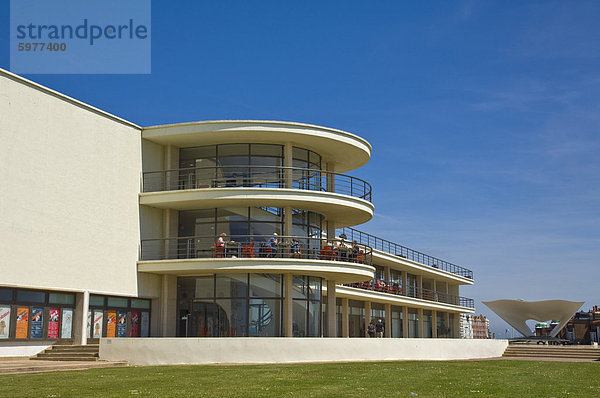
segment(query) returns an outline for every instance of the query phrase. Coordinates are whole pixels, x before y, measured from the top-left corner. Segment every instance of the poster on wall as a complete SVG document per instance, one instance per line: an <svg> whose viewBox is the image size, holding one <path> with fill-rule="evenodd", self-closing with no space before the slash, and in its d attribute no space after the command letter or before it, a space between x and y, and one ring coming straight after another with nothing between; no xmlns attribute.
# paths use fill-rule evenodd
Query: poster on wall
<svg viewBox="0 0 600 398"><path fill-rule="evenodd" d="M115 337L116 333L116 312L114 311L108 311L107 314L107 332L106 337Z"/></svg>
<svg viewBox="0 0 600 398"><path fill-rule="evenodd" d="M136 311L132 311L131 314L131 329L130 336L133 337L139 337L139 331L140 313Z"/></svg>
<svg viewBox="0 0 600 398"><path fill-rule="evenodd" d="M31 326L30 337L33 339L39 339L43 337L43 308L39 307L33 307L31 313Z"/></svg>
<svg viewBox="0 0 600 398"><path fill-rule="evenodd" d="M0 306L0 339L8 339L9 335L10 327L10 321L11 307L9 306Z"/></svg>
<svg viewBox="0 0 600 398"><path fill-rule="evenodd" d="M142 312L141 315L141 337L148 337L149 335L149 313L147 312Z"/></svg>
<svg viewBox="0 0 600 398"><path fill-rule="evenodd" d="M59 317L60 312L58 308L49 308L48 329L48 339L59 339L59 323L60 315Z"/></svg>
<svg viewBox="0 0 600 398"><path fill-rule="evenodd" d="M15 338L20 339L25 339L28 337L29 315L29 307L17 307L17 311L16 328Z"/></svg>
<svg viewBox="0 0 600 398"><path fill-rule="evenodd" d="M94 311L93 322L94 323L93 330L93 338L100 338L102 337L103 317L103 311Z"/></svg>
<svg viewBox="0 0 600 398"><path fill-rule="evenodd" d="M62 321L61 334L61 338L65 339L69 339L72 338L72 326L73 310L71 309L63 309L62 312Z"/></svg>
<svg viewBox="0 0 600 398"><path fill-rule="evenodd" d="M90 338L91 338L92 334L92 312L88 310L87 330L87 337Z"/></svg>
<svg viewBox="0 0 600 398"><path fill-rule="evenodd" d="M118 337L127 337L127 312L118 312L118 324L117 329Z"/></svg>

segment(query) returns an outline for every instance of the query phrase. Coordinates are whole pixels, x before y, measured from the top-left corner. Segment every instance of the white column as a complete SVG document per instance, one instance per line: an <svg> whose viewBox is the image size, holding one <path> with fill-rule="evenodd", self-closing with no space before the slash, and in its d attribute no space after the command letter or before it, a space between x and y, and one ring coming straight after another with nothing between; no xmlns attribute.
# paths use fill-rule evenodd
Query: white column
<svg viewBox="0 0 600 398"><path fill-rule="evenodd" d="M342 337L349 337L349 299L343 297L342 302Z"/></svg>
<svg viewBox="0 0 600 398"><path fill-rule="evenodd" d="M293 166L293 147L291 143L285 143L284 146L284 164L285 168ZM293 174L292 169L286 169L284 174L285 176L285 188L292 188Z"/></svg>
<svg viewBox="0 0 600 398"><path fill-rule="evenodd" d="M402 310L402 322L403 332L402 337L404 338L408 338L409 329L408 322L408 307L403 305Z"/></svg>
<svg viewBox="0 0 600 398"><path fill-rule="evenodd" d="M336 285L335 281L331 280L327 280L327 311L328 333L329 337L337 337L336 307Z"/></svg>
<svg viewBox="0 0 600 398"><path fill-rule="evenodd" d="M367 332L368 330L368 326L371 321L371 303L370 301L366 301L364 302L365 310L365 335L368 336Z"/></svg>
<svg viewBox="0 0 600 398"><path fill-rule="evenodd" d="M284 288L283 313L284 323L284 337L293 337L293 316L292 283L293 278L292 274L284 274Z"/></svg>
<svg viewBox="0 0 600 398"><path fill-rule="evenodd" d="M284 228L283 235L286 236L292 236L292 230L293 216L292 207L288 207L290 206L284 208Z"/></svg>
<svg viewBox="0 0 600 398"><path fill-rule="evenodd" d="M417 275L417 282L416 280L418 292L416 296L419 298L423 298L423 279L421 275ZM419 318L419 322L421 319L422 318Z"/></svg>
<svg viewBox="0 0 600 398"><path fill-rule="evenodd" d="M176 329L177 317L176 310L177 278L172 275L162 275L161 286L160 308L161 328L161 337L174 337L176 334Z"/></svg>
<svg viewBox="0 0 600 398"><path fill-rule="evenodd" d="M83 292L82 301L82 307L81 312L82 316L81 323L81 327L80 325L81 330L80 345L87 345L87 341L88 331L87 329L88 325L89 301L89 291L87 290Z"/></svg>
<svg viewBox="0 0 600 398"><path fill-rule="evenodd" d="M385 318L384 329L384 337L388 338L392 338L391 321L391 304L385 304Z"/></svg>
<svg viewBox="0 0 600 398"><path fill-rule="evenodd" d="M385 266L384 268L385 282L388 283L391 279L391 270L389 266Z"/></svg>
<svg viewBox="0 0 600 398"><path fill-rule="evenodd" d="M401 273L402 277L402 294L406 296L409 292L408 293L407 280L407 273L406 271L402 271Z"/></svg>
<svg viewBox="0 0 600 398"><path fill-rule="evenodd" d="M451 330L450 320L450 316L449 312L446 312L444 313L445 327L448 328L448 332L446 335L447 338L451 338L452 336L450 332Z"/></svg>

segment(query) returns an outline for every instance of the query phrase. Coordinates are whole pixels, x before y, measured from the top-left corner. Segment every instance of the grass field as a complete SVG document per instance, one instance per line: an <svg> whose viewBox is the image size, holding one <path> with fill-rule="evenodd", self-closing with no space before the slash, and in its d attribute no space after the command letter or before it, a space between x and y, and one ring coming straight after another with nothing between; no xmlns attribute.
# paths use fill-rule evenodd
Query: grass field
<svg viewBox="0 0 600 398"><path fill-rule="evenodd" d="M227 366L169 366L112 368L0 376L0 396L5 397L80 397L85 396L108 397L140 396L155 397L376 397L384 396L419 397L489 396L498 397L600 397L600 363L576 363L496 360L492 361L412 362L354 363Z"/></svg>

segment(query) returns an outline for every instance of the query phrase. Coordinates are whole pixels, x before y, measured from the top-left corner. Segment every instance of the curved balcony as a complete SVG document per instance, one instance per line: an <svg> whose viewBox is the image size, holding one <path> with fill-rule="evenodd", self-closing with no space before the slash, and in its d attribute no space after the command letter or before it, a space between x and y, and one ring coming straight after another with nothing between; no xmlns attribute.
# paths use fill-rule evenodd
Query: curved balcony
<svg viewBox="0 0 600 398"><path fill-rule="evenodd" d="M368 245L374 249L405 259L437 269L454 274L472 281L473 279L473 272L468 269L426 254L372 235L352 228L343 228L340 233L345 233L350 240L356 240L360 243Z"/></svg>
<svg viewBox="0 0 600 398"><path fill-rule="evenodd" d="M234 235L219 242L220 236L199 236L142 240L138 270L142 272L163 273L186 275L221 272L243 272L270 273L274 272L302 274L319 276L345 283L360 282L373 278L374 270L372 266L372 249L364 245L352 246L349 242L338 239L332 240L286 236L277 236L277 242L272 242L274 235Z"/></svg>
<svg viewBox="0 0 600 398"><path fill-rule="evenodd" d="M475 308L473 299L435 291L429 289L425 289L412 286L407 286L406 289L394 282L387 282L380 280L357 283L346 284L344 286L384 293L392 295L402 296L415 298L469 308Z"/></svg>
<svg viewBox="0 0 600 398"><path fill-rule="evenodd" d="M143 172L143 188L140 197L140 204L182 210L216 207L260 206L291 207L318 212L341 226L350 226L366 222L372 218L374 209L371 200L371 185L362 179L342 174L311 169L275 166L211 166L207 167L188 168L147 172Z"/></svg>

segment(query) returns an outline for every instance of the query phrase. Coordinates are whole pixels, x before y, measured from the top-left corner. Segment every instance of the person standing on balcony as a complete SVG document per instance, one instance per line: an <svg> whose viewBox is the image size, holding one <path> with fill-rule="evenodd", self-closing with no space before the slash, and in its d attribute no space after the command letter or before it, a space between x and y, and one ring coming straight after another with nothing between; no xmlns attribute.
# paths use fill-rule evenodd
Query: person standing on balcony
<svg viewBox="0 0 600 398"><path fill-rule="evenodd" d="M384 324L383 324L381 319L380 318L376 324L375 323L375 328L376 334L378 338L383 338L384 330L385 329Z"/></svg>
<svg viewBox="0 0 600 398"><path fill-rule="evenodd" d="M227 235L223 232L224 233L221 233L217 241L217 242L216 246L219 247L224 248L225 246L225 239Z"/></svg>

